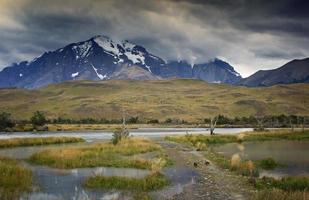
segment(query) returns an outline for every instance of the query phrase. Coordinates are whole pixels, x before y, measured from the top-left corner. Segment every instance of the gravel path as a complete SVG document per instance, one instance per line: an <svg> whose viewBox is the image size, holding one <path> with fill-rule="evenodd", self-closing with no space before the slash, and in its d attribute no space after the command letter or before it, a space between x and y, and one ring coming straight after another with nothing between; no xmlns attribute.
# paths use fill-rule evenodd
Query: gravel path
<svg viewBox="0 0 309 200"><path fill-rule="evenodd" d="M254 188L250 187L243 178L233 174L227 170L222 169L217 166L206 159L204 155L200 152L194 150L194 149L181 144L165 141L159 143L166 149L169 156L173 161L176 166L185 166L193 168L200 174L200 177L197 179L195 184L185 187L183 192L173 197L172 200L208 200L206 199L215 200L243 200L250 199L250 197L254 191ZM205 163L207 160L209 163L207 166ZM194 166L194 163L197 163L197 166Z"/></svg>

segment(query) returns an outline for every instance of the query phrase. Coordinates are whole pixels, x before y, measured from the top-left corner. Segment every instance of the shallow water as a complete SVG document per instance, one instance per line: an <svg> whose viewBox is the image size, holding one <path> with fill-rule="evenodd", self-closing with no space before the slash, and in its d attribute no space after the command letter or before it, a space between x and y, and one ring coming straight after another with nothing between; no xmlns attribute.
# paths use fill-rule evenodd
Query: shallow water
<svg viewBox="0 0 309 200"><path fill-rule="evenodd" d="M54 169L48 167L38 166L28 166L33 172L34 184L38 186L39 190L26 195L22 198L37 199L74 199L78 200L83 199L107 199L110 197L123 197L120 199L124 199L129 195L120 192L114 191L107 191L88 189L83 186L84 183L88 177L96 175L111 176L120 176L127 177L142 178L148 175L151 171L146 170L123 168L108 168L102 167L90 168L74 169L70 170Z"/></svg>
<svg viewBox="0 0 309 200"><path fill-rule="evenodd" d="M127 177L142 178L148 175L151 171L147 170L122 168L111 168L105 167L87 168L73 169L69 170L63 169L55 169L44 166L34 166L22 161L24 166L32 170L33 172L34 185L34 190L32 193L26 194L20 199L25 200L65 200L69 199L76 200L101 199L128 199L131 195L127 192L123 192L115 190L98 190L88 189L83 186L84 182L88 177L96 175L113 176L122 176ZM159 191L150 193L154 199L167 199L178 193L182 192L184 187L194 183L198 174L191 169L187 168L178 168L173 167L164 169L162 173L171 181L171 185ZM23 160L27 159L34 153L41 151L45 149L66 147L71 146L71 147L90 144L91 143L67 144L63 144L39 146L8 148L0 149L0 155ZM103 140L94 140L98 142Z"/></svg>
<svg viewBox="0 0 309 200"><path fill-rule="evenodd" d="M260 176L270 176L274 177L293 176L309 176L309 141L275 141L253 142L245 142L241 144L234 143L230 143L221 145L214 146L213 149L214 151L224 155L230 157L234 154L239 154L242 159L254 161L271 157L277 162L284 165L284 167L280 167L273 170L265 170L261 171Z"/></svg>
<svg viewBox="0 0 309 200"><path fill-rule="evenodd" d="M112 138L112 132L104 131L82 131L64 132L58 131L60 132L43 132L39 133L35 132L26 132L4 133L0 133L0 139L20 138L31 137L41 137L62 136L75 137L79 137L83 138L89 142L97 140L107 140ZM138 129L130 130L130 135L135 136L147 137L152 138L162 138L166 136L173 135L183 135L187 133L194 134L209 134L209 130L206 128L142 128ZM214 130L216 134L236 134L254 130L251 128L218 128Z"/></svg>

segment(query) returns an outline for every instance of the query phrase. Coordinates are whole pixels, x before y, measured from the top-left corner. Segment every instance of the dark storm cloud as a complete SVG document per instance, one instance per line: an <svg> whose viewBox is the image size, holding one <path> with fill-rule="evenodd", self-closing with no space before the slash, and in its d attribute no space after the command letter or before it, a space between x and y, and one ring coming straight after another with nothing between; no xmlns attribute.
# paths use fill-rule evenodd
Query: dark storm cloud
<svg viewBox="0 0 309 200"><path fill-rule="evenodd" d="M279 66L290 59L304 57L309 55L309 11L309 1L301 0L253 0L249 1L243 0L149 0L91 0L87 1L79 0L17 0L13 1L5 0L0 0L0 33L2 43L0 47L0 66L5 66L12 62L32 58L41 54L45 51L53 50L74 42L85 40L97 34L103 34L119 39L127 39L143 46L153 53L167 60L176 59L185 59L192 63L203 62L215 57L223 58L234 65L241 73L247 75L256 71L259 67L270 68Z"/></svg>

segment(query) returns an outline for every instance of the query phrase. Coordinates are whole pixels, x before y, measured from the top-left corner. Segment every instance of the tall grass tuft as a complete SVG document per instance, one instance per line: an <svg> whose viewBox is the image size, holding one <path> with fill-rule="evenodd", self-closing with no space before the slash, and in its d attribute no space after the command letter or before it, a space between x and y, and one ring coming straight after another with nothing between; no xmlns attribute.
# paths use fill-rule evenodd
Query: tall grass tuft
<svg viewBox="0 0 309 200"><path fill-rule="evenodd" d="M32 182L32 175L31 171L19 165L17 161L8 158L2 157L0 157L0 199L3 200L12 200L19 199L19 198L22 194L23 193L31 190Z"/></svg>

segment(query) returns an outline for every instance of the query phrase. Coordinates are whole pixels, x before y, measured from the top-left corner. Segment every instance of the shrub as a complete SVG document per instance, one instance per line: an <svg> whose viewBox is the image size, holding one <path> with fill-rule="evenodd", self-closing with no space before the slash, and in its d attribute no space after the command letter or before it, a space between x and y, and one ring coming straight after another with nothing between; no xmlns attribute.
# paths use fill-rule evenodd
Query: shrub
<svg viewBox="0 0 309 200"><path fill-rule="evenodd" d="M9 113L3 112L1 113L0 114L0 131L3 131L7 129L7 128L11 128L14 127L15 123L13 122L11 118L11 114Z"/></svg>
<svg viewBox="0 0 309 200"><path fill-rule="evenodd" d="M274 169L280 165L272 158L270 157L268 158L267 158L257 161L257 165L261 168L263 169L270 170Z"/></svg>
<svg viewBox="0 0 309 200"><path fill-rule="evenodd" d="M134 124L138 123L138 117L130 117L127 121L127 123Z"/></svg>
<svg viewBox="0 0 309 200"><path fill-rule="evenodd" d="M158 124L159 122L159 120L157 119L152 119L147 122L149 124Z"/></svg>
<svg viewBox="0 0 309 200"><path fill-rule="evenodd" d="M114 132L111 141L112 139L112 143L115 145L118 144L121 140L129 137L129 131L125 128L121 128L123 129L118 129L115 131Z"/></svg>
<svg viewBox="0 0 309 200"><path fill-rule="evenodd" d="M34 126L41 126L45 125L47 121L43 112L38 111L37 110L31 118L31 122L33 125Z"/></svg>

